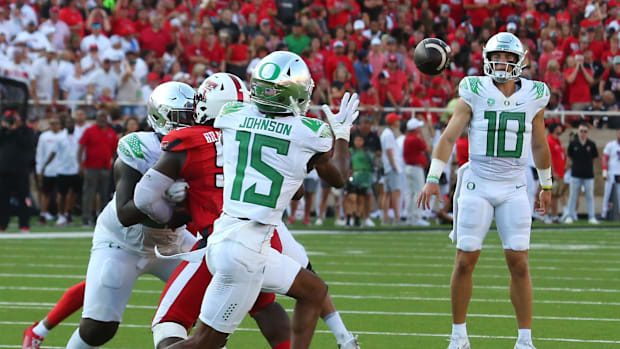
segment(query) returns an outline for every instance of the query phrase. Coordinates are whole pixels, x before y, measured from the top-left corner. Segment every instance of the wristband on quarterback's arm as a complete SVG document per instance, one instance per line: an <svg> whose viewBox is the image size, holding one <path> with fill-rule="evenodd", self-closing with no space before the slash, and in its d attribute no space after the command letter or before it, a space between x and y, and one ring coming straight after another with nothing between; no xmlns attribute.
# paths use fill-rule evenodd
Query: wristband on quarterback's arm
<svg viewBox="0 0 620 349"><path fill-rule="evenodd" d="M538 174L541 187L544 190L551 190L553 184L551 167L550 167L546 169L538 169L537 167L537 172Z"/></svg>
<svg viewBox="0 0 620 349"><path fill-rule="evenodd" d="M439 183L439 180L446 166L445 162L439 159L435 158L431 159L431 163L428 174L426 180L427 183Z"/></svg>

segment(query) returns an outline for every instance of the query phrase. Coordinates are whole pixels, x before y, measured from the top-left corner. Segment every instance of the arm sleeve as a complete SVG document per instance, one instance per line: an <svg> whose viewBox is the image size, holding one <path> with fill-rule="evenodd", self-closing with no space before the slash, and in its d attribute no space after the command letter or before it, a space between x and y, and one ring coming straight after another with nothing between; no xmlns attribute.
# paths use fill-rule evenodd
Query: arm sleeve
<svg viewBox="0 0 620 349"><path fill-rule="evenodd" d="M172 206L164 200L163 195L167 188L174 183L173 179L151 168L144 175L136 185L134 193L134 205L142 212L158 223L166 223L171 219L173 212Z"/></svg>

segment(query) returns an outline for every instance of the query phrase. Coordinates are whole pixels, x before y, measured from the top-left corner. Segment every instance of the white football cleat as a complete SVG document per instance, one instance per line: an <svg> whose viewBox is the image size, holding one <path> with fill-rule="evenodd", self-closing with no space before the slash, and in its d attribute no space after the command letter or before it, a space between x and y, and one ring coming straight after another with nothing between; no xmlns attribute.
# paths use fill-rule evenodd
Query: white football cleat
<svg viewBox="0 0 620 349"><path fill-rule="evenodd" d="M572 218L570 217L566 217L563 222L565 224L573 224L574 222Z"/></svg>
<svg viewBox="0 0 620 349"><path fill-rule="evenodd" d="M514 347L514 349L536 349L531 341L517 341Z"/></svg>
<svg viewBox="0 0 620 349"><path fill-rule="evenodd" d="M324 222L322 218L317 218L315 222L315 225L323 225Z"/></svg>
<svg viewBox="0 0 620 349"><path fill-rule="evenodd" d="M346 225L346 221L343 219L342 219L339 218L335 220L334 225L337 226L344 226Z"/></svg>
<svg viewBox="0 0 620 349"><path fill-rule="evenodd" d="M341 344L338 344L338 348L341 349L360 349L360 348L357 341L357 336L356 336L349 332L350 338L345 342Z"/></svg>
<svg viewBox="0 0 620 349"><path fill-rule="evenodd" d="M597 219L593 217L594 218L590 218L588 221L589 224L596 225L600 224L600 223Z"/></svg>
<svg viewBox="0 0 620 349"><path fill-rule="evenodd" d="M450 343L447 349L471 349L469 341L467 337L451 336L450 339Z"/></svg>
<svg viewBox="0 0 620 349"><path fill-rule="evenodd" d="M366 218L366 220L364 222L364 226L370 227L374 227L376 226L373 220L369 217L370 218Z"/></svg>
<svg viewBox="0 0 620 349"><path fill-rule="evenodd" d="M68 222L66 216L62 215L59 215L56 224L56 226L66 226Z"/></svg>

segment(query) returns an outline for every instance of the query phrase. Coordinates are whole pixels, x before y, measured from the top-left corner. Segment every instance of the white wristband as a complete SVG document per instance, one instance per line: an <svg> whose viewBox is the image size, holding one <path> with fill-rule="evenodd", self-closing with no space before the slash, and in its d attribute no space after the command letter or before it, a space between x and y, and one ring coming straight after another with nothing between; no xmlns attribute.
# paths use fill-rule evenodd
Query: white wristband
<svg viewBox="0 0 620 349"><path fill-rule="evenodd" d="M427 177L427 182L436 183L438 183L441 176L446 166L445 162L439 159L435 158L431 159L431 163Z"/></svg>
<svg viewBox="0 0 620 349"><path fill-rule="evenodd" d="M537 168L538 177L539 177L540 184L543 190L551 190L552 188L552 174L550 166L549 168L545 169L539 169Z"/></svg>

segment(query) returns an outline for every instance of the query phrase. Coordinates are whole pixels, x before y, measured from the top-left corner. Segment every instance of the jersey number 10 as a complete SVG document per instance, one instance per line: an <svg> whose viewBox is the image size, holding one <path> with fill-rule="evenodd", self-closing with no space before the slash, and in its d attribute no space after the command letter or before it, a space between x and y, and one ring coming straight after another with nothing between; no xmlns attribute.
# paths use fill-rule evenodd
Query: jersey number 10
<svg viewBox="0 0 620 349"><path fill-rule="evenodd" d="M252 134L246 131L237 131L236 135L236 139L239 143L239 151L234 181L231 195L231 199L237 201L241 201L242 187L245 175L245 171L248 164L248 157L250 157L250 166L262 175L271 181L271 186L268 195L256 193L256 183L252 184L243 194L242 201L266 207L275 208L280 194L284 178L278 171L266 163L261 159L263 147L274 148L279 155L288 155L290 141L261 134L254 134L251 150L251 156L249 156L249 152Z"/></svg>
<svg viewBox="0 0 620 349"><path fill-rule="evenodd" d="M487 149L486 156L495 157L503 157L520 158L522 154L523 142L523 134L525 130L525 112L503 112L499 113L499 128L497 125L497 111L485 111L484 118L488 120L487 143ZM509 120L514 120L518 122L518 129L516 133L517 138L515 148L514 150L506 150L506 129ZM497 142L496 139L496 132L497 134Z"/></svg>

